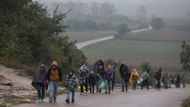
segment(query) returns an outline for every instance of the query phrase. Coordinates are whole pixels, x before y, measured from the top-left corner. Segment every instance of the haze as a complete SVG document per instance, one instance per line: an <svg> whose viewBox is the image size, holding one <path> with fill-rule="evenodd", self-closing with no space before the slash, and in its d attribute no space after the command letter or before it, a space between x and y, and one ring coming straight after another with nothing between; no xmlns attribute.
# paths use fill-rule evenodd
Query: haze
<svg viewBox="0 0 190 107"><path fill-rule="evenodd" d="M171 19L180 18L187 18L187 12L190 11L190 0L109 0L108 2L114 3L116 6L118 14L122 14L126 15L131 18L135 17L137 9L139 5L144 5L147 9L147 14L150 19L152 17L152 15L156 15L160 17L167 18L173 18ZM42 3L47 4L49 8L53 2L66 2L70 1L79 2L86 2L84 3L91 2L105 2L102 0L39 0L41 4Z"/></svg>

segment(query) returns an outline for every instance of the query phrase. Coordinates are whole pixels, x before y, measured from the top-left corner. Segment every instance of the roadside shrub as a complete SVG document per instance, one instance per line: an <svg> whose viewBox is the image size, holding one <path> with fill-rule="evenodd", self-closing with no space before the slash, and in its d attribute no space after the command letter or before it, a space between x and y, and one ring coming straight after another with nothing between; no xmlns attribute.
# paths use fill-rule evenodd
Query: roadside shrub
<svg viewBox="0 0 190 107"><path fill-rule="evenodd" d="M184 101L182 105L182 107L190 107L190 97Z"/></svg>
<svg viewBox="0 0 190 107"><path fill-rule="evenodd" d="M164 20L161 18L153 18L151 21L151 25L153 29L160 29L164 28Z"/></svg>

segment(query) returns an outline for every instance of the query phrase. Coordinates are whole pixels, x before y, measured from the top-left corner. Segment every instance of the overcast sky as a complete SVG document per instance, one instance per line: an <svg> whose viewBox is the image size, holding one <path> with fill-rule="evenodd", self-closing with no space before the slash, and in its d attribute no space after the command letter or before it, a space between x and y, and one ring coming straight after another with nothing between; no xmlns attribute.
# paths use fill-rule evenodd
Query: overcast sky
<svg viewBox="0 0 190 107"><path fill-rule="evenodd" d="M150 17L154 14L156 14L158 16L166 18L182 18L186 17L187 10L188 11L190 11L190 0L107 0L108 1L113 3L116 4L116 8L117 8L119 14L124 14L130 17L135 17L137 9L139 5L145 5L147 9L148 17ZM62 2L73 1L77 2L79 1L88 3L89 2L102 2L106 1L106 0L36 0L34 1L39 1L46 4L51 5L52 2Z"/></svg>

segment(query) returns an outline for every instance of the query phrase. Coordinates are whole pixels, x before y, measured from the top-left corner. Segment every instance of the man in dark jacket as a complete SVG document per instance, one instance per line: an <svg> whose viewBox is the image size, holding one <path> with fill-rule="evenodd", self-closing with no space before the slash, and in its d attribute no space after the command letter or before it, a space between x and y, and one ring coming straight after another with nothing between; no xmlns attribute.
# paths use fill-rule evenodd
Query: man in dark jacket
<svg viewBox="0 0 190 107"><path fill-rule="evenodd" d="M59 67L57 62L55 61L53 61L50 68L49 68L47 76L49 84L48 89L49 87L49 102L52 103L52 101L56 102L57 94L58 82L61 82L62 80L62 69Z"/></svg>
<svg viewBox="0 0 190 107"><path fill-rule="evenodd" d="M129 70L127 66L123 64L122 63L119 70L122 80L122 92L124 92L124 87L127 92L128 90L128 84L130 76Z"/></svg>
<svg viewBox="0 0 190 107"><path fill-rule="evenodd" d="M161 81L162 73L161 75L162 69L160 68L158 72L156 72L155 76L154 76L156 80L156 89L159 90L160 90L161 86Z"/></svg>
<svg viewBox="0 0 190 107"><path fill-rule="evenodd" d="M44 64L41 64L39 69L35 74L32 81L32 86L37 90L38 98L38 102L43 102L44 96L45 96L46 82L46 78L47 72Z"/></svg>

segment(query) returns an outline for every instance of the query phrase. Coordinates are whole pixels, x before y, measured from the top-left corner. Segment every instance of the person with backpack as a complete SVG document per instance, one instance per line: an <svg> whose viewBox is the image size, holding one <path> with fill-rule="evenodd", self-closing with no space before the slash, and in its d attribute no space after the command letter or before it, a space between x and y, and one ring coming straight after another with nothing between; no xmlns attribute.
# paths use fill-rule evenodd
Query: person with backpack
<svg viewBox="0 0 190 107"><path fill-rule="evenodd" d="M41 64L39 70L34 74L32 82L32 86L37 90L38 98L38 102L43 102L45 94L45 91L47 87L46 77L47 73L47 71L44 64Z"/></svg>
<svg viewBox="0 0 190 107"><path fill-rule="evenodd" d="M127 66L123 64L121 64L120 66L119 73L120 71L120 75L122 79L122 92L124 92L124 89L127 93L128 89L128 84L130 76L129 70Z"/></svg>
<svg viewBox="0 0 190 107"><path fill-rule="evenodd" d="M67 90L67 97L65 101L67 101L65 102L69 104L70 102L73 103L75 102L75 91L78 84L78 78L74 75L74 71L71 69L69 73L69 76L68 74L65 82L65 86Z"/></svg>
<svg viewBox="0 0 190 107"><path fill-rule="evenodd" d="M80 81L80 94L83 95L84 93L84 87L87 94L88 90L88 73L89 71L86 65L87 64L83 64L80 68L79 72L80 71L79 83Z"/></svg>
<svg viewBox="0 0 190 107"><path fill-rule="evenodd" d="M96 83L95 79L96 81L96 79L95 75L93 71L91 71L88 78L89 82L89 86L90 94L94 94L94 87Z"/></svg>
<svg viewBox="0 0 190 107"><path fill-rule="evenodd" d="M62 81L62 69L58 66L58 62L57 61L53 61L48 71L47 78L49 84L48 89L49 87L48 91L49 89L49 102L52 103L52 102L56 103L57 95L58 83Z"/></svg>
<svg viewBox="0 0 190 107"><path fill-rule="evenodd" d="M148 91L149 89L149 83L150 71L148 70L146 71L142 74L140 78L142 78L141 89L142 91L143 89L143 87L146 86Z"/></svg>

